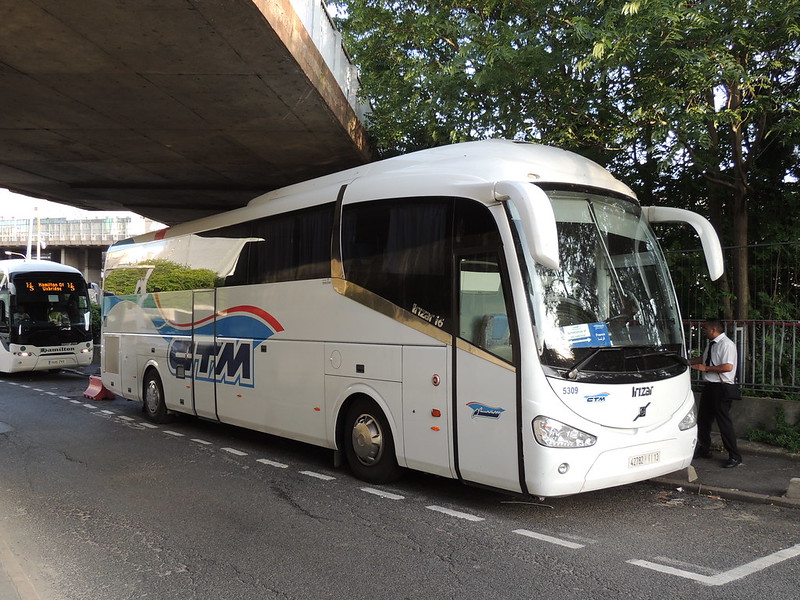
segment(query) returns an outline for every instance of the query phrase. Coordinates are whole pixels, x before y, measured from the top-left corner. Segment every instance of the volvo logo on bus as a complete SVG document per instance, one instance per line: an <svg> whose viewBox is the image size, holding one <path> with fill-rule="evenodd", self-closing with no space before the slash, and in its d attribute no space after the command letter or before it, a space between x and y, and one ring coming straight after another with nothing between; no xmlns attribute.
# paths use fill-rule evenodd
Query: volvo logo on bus
<svg viewBox="0 0 800 600"><path fill-rule="evenodd" d="M172 340L169 349L169 364L170 372L174 375L181 371L193 373L196 380L203 381L213 381L226 384L240 385L246 387L254 387L254 381L252 372L253 356L253 344L251 340L242 340L219 342L197 342L192 350L192 341L185 339Z"/></svg>

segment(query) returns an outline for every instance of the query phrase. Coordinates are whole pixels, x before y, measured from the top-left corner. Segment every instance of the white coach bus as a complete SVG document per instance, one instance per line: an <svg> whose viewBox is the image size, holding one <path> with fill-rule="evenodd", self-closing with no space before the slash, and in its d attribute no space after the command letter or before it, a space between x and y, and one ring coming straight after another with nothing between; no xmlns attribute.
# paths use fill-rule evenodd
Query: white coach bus
<svg viewBox="0 0 800 600"><path fill-rule="evenodd" d="M93 356L90 304L85 280L78 269L49 261L14 259L0 261L0 372L36 371L85 366L91 363Z"/></svg>
<svg viewBox="0 0 800 600"><path fill-rule="evenodd" d="M378 162L264 194L241 208L118 243L107 251L105 288L117 294L104 298L102 383L119 396L143 401L145 415L158 423L179 412L333 448L359 478L376 483L391 481L405 467L481 485L540 496L560 496L647 479L686 467L692 459L696 436L694 405L678 307L665 262L649 222L688 221L701 236L712 278L722 275L722 259L717 237L707 220L679 208L641 207L632 191L596 164L565 150L497 139L436 148Z"/></svg>

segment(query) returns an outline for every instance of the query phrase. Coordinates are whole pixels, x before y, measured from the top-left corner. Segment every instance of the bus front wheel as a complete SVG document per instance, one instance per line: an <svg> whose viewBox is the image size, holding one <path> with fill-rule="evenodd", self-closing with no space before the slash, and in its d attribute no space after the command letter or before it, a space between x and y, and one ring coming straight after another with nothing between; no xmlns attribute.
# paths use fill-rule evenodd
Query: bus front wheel
<svg viewBox="0 0 800 600"><path fill-rule="evenodd" d="M344 435L345 454L351 470L358 478L371 483L386 483L397 479L403 473L397 462L392 434L385 416L378 406L373 402L364 398L359 398L354 401L347 411L346 424Z"/></svg>
<svg viewBox="0 0 800 600"><path fill-rule="evenodd" d="M158 374L153 370L149 370L144 379L143 394L143 411L147 419L156 423L165 423L169 421L170 417L166 407L162 383Z"/></svg>

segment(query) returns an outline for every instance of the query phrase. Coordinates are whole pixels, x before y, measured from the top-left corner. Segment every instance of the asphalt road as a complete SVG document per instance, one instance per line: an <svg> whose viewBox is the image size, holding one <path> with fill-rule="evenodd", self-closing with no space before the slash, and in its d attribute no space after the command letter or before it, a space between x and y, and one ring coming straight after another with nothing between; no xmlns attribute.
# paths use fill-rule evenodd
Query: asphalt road
<svg viewBox="0 0 800 600"><path fill-rule="evenodd" d="M639 598L797 598L800 575L800 515L796 509L733 502L690 494L646 483L542 502L471 488L455 482L413 473L391 486L371 486L353 478L347 470L333 469L331 452L223 425L186 418L156 427L142 420L139 404L122 400L90 401L82 397L88 378L65 374L0 377L0 551L31 584L22 600L214 599L266 599L545 598L552 600Z"/></svg>

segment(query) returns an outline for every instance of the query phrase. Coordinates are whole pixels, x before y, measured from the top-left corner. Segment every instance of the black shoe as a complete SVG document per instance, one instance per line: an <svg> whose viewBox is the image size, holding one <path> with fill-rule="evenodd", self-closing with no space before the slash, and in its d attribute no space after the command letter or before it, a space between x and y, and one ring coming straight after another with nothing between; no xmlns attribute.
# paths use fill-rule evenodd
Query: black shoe
<svg viewBox="0 0 800 600"><path fill-rule="evenodd" d="M723 468L734 468L740 465L742 461L734 458L730 458L728 461L723 464Z"/></svg>
<svg viewBox="0 0 800 600"><path fill-rule="evenodd" d="M701 458L708 459L712 458L712 454L710 451L706 450L696 449L694 453L693 458Z"/></svg>

